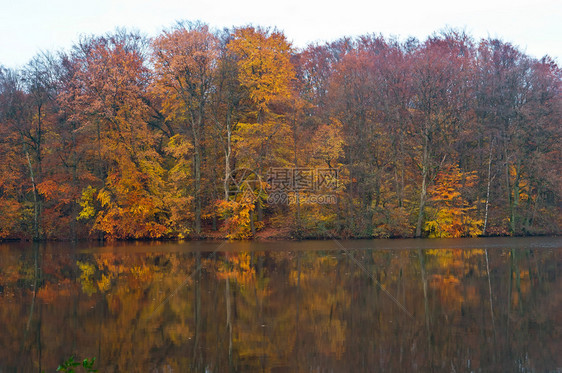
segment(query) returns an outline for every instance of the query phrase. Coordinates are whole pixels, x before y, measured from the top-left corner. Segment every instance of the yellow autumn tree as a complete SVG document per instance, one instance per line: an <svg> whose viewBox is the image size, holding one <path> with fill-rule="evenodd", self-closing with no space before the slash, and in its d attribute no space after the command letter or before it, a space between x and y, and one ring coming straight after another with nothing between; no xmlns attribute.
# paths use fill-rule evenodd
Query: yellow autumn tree
<svg viewBox="0 0 562 373"><path fill-rule="evenodd" d="M234 30L232 39L226 47L235 57L238 70L238 80L244 94L244 99L247 109L243 114L232 137L234 155L238 167L244 167L255 171L262 177L268 167L281 166L289 159L290 151L289 143L291 130L283 113L291 94L291 83L295 75L294 69L290 61L291 47L289 43L281 32L251 27L245 27ZM238 222L243 226L250 225L252 235L260 224L254 221L256 217L253 211L257 210L257 216L260 221L263 196L251 202L247 199L227 201L219 206L220 212L229 222L229 232L239 231L230 223ZM240 214L234 218L232 214Z"/></svg>
<svg viewBox="0 0 562 373"><path fill-rule="evenodd" d="M462 195L461 190L465 188L473 187L478 177L475 172L462 172L457 165L453 165L446 168L437 175L434 185L429 190L430 201L432 202L432 207L428 208L429 215L425 225L425 230L429 237L450 237L477 236L482 233L482 229L483 221L475 216L476 205L472 204Z"/></svg>
<svg viewBox="0 0 562 373"><path fill-rule="evenodd" d="M287 142L290 129L285 120L282 109L291 95L291 82L295 74L290 61L291 47L282 33L276 31L272 32L263 29L247 27L236 30L227 47L237 58L239 81L246 94L246 98L249 109L239 124L234 137L236 158L245 166L260 171L265 167L279 163L281 159L286 159L285 154L288 150Z"/></svg>
<svg viewBox="0 0 562 373"><path fill-rule="evenodd" d="M263 114L269 110L268 104L281 97L288 97L290 93L290 82L294 77L294 69L290 62L291 46L282 33L277 31L271 32L263 29L251 27L246 27L235 30L233 39L227 47L238 56L239 78L240 84L248 90L249 96L256 109Z"/></svg>

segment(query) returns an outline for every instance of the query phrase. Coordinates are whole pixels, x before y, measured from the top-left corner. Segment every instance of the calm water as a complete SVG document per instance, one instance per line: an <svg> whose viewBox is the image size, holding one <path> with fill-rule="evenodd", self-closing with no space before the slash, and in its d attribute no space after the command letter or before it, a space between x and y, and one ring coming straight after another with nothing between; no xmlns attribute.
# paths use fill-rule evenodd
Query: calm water
<svg viewBox="0 0 562 373"><path fill-rule="evenodd" d="M102 372L266 371L271 372L411 371L415 370L456 372L475 371L543 372L562 371L562 238L496 238L492 239L361 241L330 241L247 243L122 243L100 247L89 244L0 244L0 372L52 372L67 357L97 358L96 367Z"/></svg>

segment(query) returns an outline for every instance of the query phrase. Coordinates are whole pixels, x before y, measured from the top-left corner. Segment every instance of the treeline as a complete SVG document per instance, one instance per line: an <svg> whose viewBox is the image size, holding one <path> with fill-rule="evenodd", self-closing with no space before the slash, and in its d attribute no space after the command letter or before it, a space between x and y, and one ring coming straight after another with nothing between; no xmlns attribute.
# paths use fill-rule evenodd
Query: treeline
<svg viewBox="0 0 562 373"><path fill-rule="evenodd" d="M463 32L448 30L421 41L412 38L402 41L372 34L294 50L281 31L251 27L214 31L201 23L181 22L152 39L123 29L104 36L83 37L67 52L40 54L20 70L0 69L0 238L52 239L101 238L127 239L220 236L247 238L259 235L305 237L444 237L559 233L561 225L561 70L551 58L534 59L508 43L493 38L477 42Z"/></svg>

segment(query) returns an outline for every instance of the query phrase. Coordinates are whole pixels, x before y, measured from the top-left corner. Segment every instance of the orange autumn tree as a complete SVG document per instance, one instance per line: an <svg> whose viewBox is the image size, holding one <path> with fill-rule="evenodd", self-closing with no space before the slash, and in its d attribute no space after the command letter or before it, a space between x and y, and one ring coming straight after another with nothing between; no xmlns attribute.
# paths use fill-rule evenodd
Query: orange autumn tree
<svg viewBox="0 0 562 373"><path fill-rule="evenodd" d="M483 221L475 216L476 205L467 200L463 195L463 191L474 186L478 177L475 172L462 172L457 165L453 165L446 168L442 171L438 173L434 185L429 188L429 194L432 207L428 208L428 216L425 226L425 230L430 238L439 237L444 238L448 237L479 236L482 232Z"/></svg>
<svg viewBox="0 0 562 373"><path fill-rule="evenodd" d="M182 154L176 154L176 162L181 163L188 158L192 158L192 193L194 204L192 209L194 216L194 229L197 235L201 232L202 206L202 166L204 159L204 129L208 126L207 109L214 87L214 81L217 68L219 52L219 39L210 32L207 25L195 23L180 23L173 29L165 32L154 40L152 60L155 68L155 80L152 86L153 93L162 100L162 111L171 127L183 141L191 144L189 151Z"/></svg>
<svg viewBox="0 0 562 373"><path fill-rule="evenodd" d="M90 188L85 188L82 197L82 212L79 219L94 219L93 230L101 231L109 238L125 239L130 238L159 238L167 231L164 222L167 209L162 195L166 189L162 179L164 172L159 154L154 150L158 136L147 127L148 109L144 95L148 85L150 75L145 63L144 49L147 41L139 35L121 32L112 35L84 40L74 51L73 62L76 66L75 82L76 90L73 100L68 103L76 114L72 119L82 124L78 131L90 134L93 144L83 144L88 155L97 166L98 183Z"/></svg>
<svg viewBox="0 0 562 373"><path fill-rule="evenodd" d="M5 69L0 65L0 239L16 237L20 233L18 227L22 221L22 215L32 215L33 206L20 200L21 195L33 189L27 186L26 165L26 157L21 154L21 137L14 128L18 127L18 119L23 118L25 96L18 83L17 75L12 71Z"/></svg>

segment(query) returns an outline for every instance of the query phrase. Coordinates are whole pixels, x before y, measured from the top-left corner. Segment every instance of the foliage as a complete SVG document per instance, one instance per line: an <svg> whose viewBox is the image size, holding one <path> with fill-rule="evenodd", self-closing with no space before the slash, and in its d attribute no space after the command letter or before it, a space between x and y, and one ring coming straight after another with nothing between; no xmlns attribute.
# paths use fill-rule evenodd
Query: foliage
<svg viewBox="0 0 562 373"><path fill-rule="evenodd" d="M229 239L247 239L252 237L251 226L251 221L252 217L251 212L255 207L254 203L247 199L241 198L239 201L231 200L226 201L222 200L218 202L218 210L225 223L224 229L226 233L226 237Z"/></svg>
<svg viewBox="0 0 562 373"><path fill-rule="evenodd" d="M83 219L89 219L95 216L96 212L94 206L94 196L97 192L96 189L89 185L89 186L82 191L81 201L79 203L82 208L77 218L78 220Z"/></svg>
<svg viewBox="0 0 562 373"><path fill-rule="evenodd" d="M476 218L474 213L476 207L463 198L461 191L464 188L469 188L474 186L477 180L477 176L475 172L463 173L456 165L449 167L438 174L435 184L430 190L431 200L433 203L430 214L430 218L425 222L425 229L430 237L450 237L477 236L482 233L482 228L483 220Z"/></svg>
<svg viewBox="0 0 562 373"><path fill-rule="evenodd" d="M256 105L259 112L266 111L270 103L276 98L290 95L290 82L295 70L290 62L290 46L282 32L257 29L250 27L235 30L232 41L228 44L228 48L239 57L238 63L240 71L239 76L240 84L248 90L251 101Z"/></svg>
<svg viewBox="0 0 562 373"><path fill-rule="evenodd" d="M94 357L90 359L84 359L81 363L74 360L74 356L72 356L66 360L60 365L58 366L57 371L69 373L74 373L77 367L83 368L83 371L89 373L93 372L97 372L98 370L93 368L96 358ZM82 369L79 370L82 371Z"/></svg>
<svg viewBox="0 0 562 373"><path fill-rule="evenodd" d="M562 70L551 58L534 59L507 42L491 38L477 41L462 31L445 30L422 41L411 39L403 41L378 35L367 35L296 49L280 30L249 26L217 31L200 22L180 22L151 39L123 29L108 34L83 37L69 50L55 55L43 52L19 70L0 68L0 239L149 239L224 236L230 239L252 238L260 229L274 228L281 234L305 237L336 235L351 237L445 237L561 233L561 223ZM274 168L338 171L338 187L334 190L322 186L299 192L289 187L282 191L297 203L267 202L268 174ZM263 183L256 199L232 198L230 182L238 169L250 169ZM310 205L301 201L324 195L336 196L333 203Z"/></svg>

